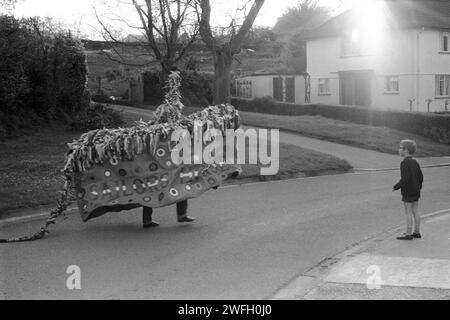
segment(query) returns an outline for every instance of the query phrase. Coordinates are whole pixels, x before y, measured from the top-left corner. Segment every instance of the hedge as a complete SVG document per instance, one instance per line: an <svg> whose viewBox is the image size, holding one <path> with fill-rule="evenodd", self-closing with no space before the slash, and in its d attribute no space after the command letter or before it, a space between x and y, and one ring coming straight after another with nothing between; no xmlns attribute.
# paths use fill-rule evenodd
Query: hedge
<svg viewBox="0 0 450 320"><path fill-rule="evenodd" d="M368 125L387 127L424 136L443 143L450 144L450 115L445 114L425 113L383 110L352 106L315 104L301 105L290 104L278 102L269 97L263 98L256 98L252 100L233 98L232 103L238 110L243 111L255 112L280 115L298 116L305 115L317 115L333 119Z"/></svg>
<svg viewBox="0 0 450 320"><path fill-rule="evenodd" d="M60 29L47 20L41 20L37 18L17 19L12 16L0 15L0 139L21 134L21 130L46 123L52 120L68 122L78 113L84 111L88 108L90 99L87 89L87 65L83 47L80 41L73 38L70 32Z"/></svg>

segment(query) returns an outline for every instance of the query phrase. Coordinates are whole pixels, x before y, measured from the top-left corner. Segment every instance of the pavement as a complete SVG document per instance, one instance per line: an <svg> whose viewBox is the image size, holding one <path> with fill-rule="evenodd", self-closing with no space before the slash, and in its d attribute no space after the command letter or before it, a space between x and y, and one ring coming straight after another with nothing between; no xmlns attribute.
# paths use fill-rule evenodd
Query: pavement
<svg viewBox="0 0 450 320"><path fill-rule="evenodd" d="M396 236L403 232L403 228L395 228L358 244L333 257L325 259L316 266L298 276L274 295L273 299L280 300L450 300L450 210L443 210L424 217L424 222L421 229L422 238L409 241L396 240Z"/></svg>

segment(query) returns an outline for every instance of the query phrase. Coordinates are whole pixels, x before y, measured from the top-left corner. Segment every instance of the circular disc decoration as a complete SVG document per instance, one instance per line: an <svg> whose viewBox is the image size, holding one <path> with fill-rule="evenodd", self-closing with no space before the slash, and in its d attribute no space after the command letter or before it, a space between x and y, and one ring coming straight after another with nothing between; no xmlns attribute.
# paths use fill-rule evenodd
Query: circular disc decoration
<svg viewBox="0 0 450 320"><path fill-rule="evenodd" d="M164 198L164 193L160 193L159 197L159 201L162 201Z"/></svg>
<svg viewBox="0 0 450 320"><path fill-rule="evenodd" d="M185 187L186 190L190 191L192 189L191 185L187 184Z"/></svg>
<svg viewBox="0 0 450 320"><path fill-rule="evenodd" d="M116 158L111 158L110 160L110 164L114 166L118 165L119 162L118 161Z"/></svg>
<svg viewBox="0 0 450 320"><path fill-rule="evenodd" d="M146 202L150 202L151 201L151 197L145 197L142 199Z"/></svg>
<svg viewBox="0 0 450 320"><path fill-rule="evenodd" d="M84 188L80 188L82 189L77 193L79 194L77 194L79 198L83 198L84 197L86 192Z"/></svg>
<svg viewBox="0 0 450 320"><path fill-rule="evenodd" d="M156 153L158 157L164 157L166 155L166 151L164 149L160 148L161 149L158 149Z"/></svg>
<svg viewBox="0 0 450 320"><path fill-rule="evenodd" d="M195 186L197 189L202 189L202 185L200 183L196 183Z"/></svg>
<svg viewBox="0 0 450 320"><path fill-rule="evenodd" d="M126 176L127 174L126 170L122 169L119 170L119 175L122 176Z"/></svg>
<svg viewBox="0 0 450 320"><path fill-rule="evenodd" d="M104 171L106 172L104 173L106 177L110 177L111 176L111 172L107 170L108 171Z"/></svg>
<svg viewBox="0 0 450 320"><path fill-rule="evenodd" d="M158 169L158 165L155 163L151 163L149 167L150 171L157 171Z"/></svg>
<svg viewBox="0 0 450 320"><path fill-rule="evenodd" d="M179 195L179 193L175 188L171 188L173 189L170 189L170 194L175 197Z"/></svg>

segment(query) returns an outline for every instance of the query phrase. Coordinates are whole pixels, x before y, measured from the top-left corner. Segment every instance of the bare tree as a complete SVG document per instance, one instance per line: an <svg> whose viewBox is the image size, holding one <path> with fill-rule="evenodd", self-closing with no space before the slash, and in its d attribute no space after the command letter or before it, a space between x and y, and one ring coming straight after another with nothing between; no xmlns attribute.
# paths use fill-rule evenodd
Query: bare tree
<svg viewBox="0 0 450 320"><path fill-rule="evenodd" d="M227 29L223 28L221 33L217 32L213 33L211 26L211 5L210 0L198 0L198 10L199 30L202 39L213 55L215 76L214 87L214 104L230 102L230 86L231 68L234 55L240 52L242 44L247 34L250 30L258 14L264 3L264 0L254 0L248 13L244 12L245 18L239 27L234 18ZM242 10L247 9L244 5Z"/></svg>
<svg viewBox="0 0 450 320"><path fill-rule="evenodd" d="M133 30L139 33L133 40L144 47L152 57L158 61L164 74L167 75L170 71L185 55L188 49L197 38L198 32L198 22L196 19L193 0L132 0L128 1L116 0L115 6L110 6L106 13L101 18L96 7L93 8L98 21L102 29L102 33L105 39L114 43L123 45L123 43L115 34L113 27L107 25L106 20L111 23L118 25L119 24L129 30ZM127 61L116 47L113 47L115 54L120 58L115 60L123 64L136 65ZM134 13L135 19L126 15L127 10ZM132 22L136 20L140 22L136 25ZM143 66L153 62L141 64ZM107 1L110 5L112 1ZM124 10L124 6L129 8Z"/></svg>

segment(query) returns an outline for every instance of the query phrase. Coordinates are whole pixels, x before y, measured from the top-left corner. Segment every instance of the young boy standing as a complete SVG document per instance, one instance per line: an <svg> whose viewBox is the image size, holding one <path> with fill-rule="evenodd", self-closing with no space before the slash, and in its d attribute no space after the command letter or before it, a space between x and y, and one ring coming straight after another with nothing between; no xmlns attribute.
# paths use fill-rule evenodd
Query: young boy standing
<svg viewBox="0 0 450 320"><path fill-rule="evenodd" d="M393 187L393 191L401 189L402 199L404 205L406 217L406 233L396 239L401 240L411 240L415 238L421 238L420 229L420 216L418 212L418 203L421 193L423 179L423 175L420 167L416 160L411 157L415 152L417 148L415 141L411 140L401 140L399 148L399 155L404 158L400 165L401 175L401 180ZM413 219L414 221L414 234L412 231Z"/></svg>

